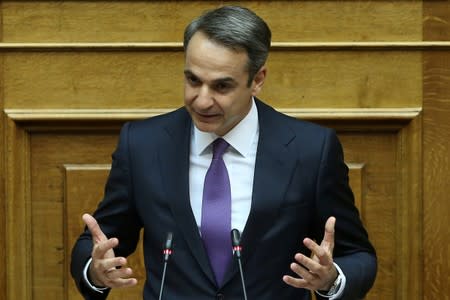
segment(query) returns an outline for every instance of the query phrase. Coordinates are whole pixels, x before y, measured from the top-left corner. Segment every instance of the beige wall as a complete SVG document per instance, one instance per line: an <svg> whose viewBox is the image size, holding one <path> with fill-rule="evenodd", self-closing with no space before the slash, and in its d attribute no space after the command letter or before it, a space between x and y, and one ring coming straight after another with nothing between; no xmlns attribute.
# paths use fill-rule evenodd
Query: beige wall
<svg viewBox="0 0 450 300"><path fill-rule="evenodd" d="M68 274L70 248L82 227L81 213L94 208L100 197L119 129L124 121L155 115L182 105L183 55L181 44L183 30L188 21L206 9L221 5L223 1L93 1L0 1L0 114L0 202L0 258L4 267L0 271L0 299L80 299ZM254 10L268 21L273 33L273 49L268 61L269 74L261 98L278 109L294 116L318 122L337 129L343 144L358 207L379 255L379 273L374 287L366 299L448 299L449 249L450 236L446 220L449 209L447 180L450 176L450 51L450 8L447 1L234 1ZM127 290L128 298L139 298L140 289ZM142 257L139 251L132 259L133 265L142 265ZM124 299L123 291L113 291L111 299ZM143 278L143 270L138 268L138 277Z"/></svg>

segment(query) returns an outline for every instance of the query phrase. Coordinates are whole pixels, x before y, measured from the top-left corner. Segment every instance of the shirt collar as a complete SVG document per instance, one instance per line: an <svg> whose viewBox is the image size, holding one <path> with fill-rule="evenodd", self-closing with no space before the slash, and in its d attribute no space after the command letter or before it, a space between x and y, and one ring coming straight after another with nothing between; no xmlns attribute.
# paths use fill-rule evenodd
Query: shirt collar
<svg viewBox="0 0 450 300"><path fill-rule="evenodd" d="M249 153L255 137L259 132L258 115L257 108L254 99L252 99L252 105L248 114L231 130L225 135L222 138L228 142L230 146L243 156L247 156ZM194 155L203 155L208 147L218 136L214 133L200 131L195 125L193 125L191 145L191 150Z"/></svg>

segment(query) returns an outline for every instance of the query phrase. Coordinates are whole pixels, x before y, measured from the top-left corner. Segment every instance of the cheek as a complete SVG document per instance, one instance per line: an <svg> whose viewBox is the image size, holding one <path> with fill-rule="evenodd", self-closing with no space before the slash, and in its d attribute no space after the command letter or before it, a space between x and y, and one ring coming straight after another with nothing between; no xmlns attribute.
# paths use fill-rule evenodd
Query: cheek
<svg viewBox="0 0 450 300"><path fill-rule="evenodd" d="M184 100L185 104L191 104L194 98L194 93L193 89L188 86L190 85L185 85L184 90Z"/></svg>
<svg viewBox="0 0 450 300"><path fill-rule="evenodd" d="M243 113L247 113L251 103L252 102L248 99L251 99L252 95L248 93L243 93L241 94L235 95L235 96L231 102L230 100L228 107L228 111L234 115L242 115Z"/></svg>
<svg viewBox="0 0 450 300"><path fill-rule="evenodd" d="M215 99L215 108L223 113L223 114L228 115L233 110L233 106L230 101L230 98L222 96L217 96L213 99Z"/></svg>

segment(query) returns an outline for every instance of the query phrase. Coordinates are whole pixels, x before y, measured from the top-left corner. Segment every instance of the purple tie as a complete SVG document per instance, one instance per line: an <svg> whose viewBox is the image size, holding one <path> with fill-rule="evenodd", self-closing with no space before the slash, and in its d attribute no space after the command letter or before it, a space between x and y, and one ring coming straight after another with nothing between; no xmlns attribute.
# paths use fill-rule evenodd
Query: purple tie
<svg viewBox="0 0 450 300"><path fill-rule="evenodd" d="M226 166L222 157L229 145L224 139L218 138L213 143L213 158L205 177L202 206L201 235L212 267L218 284L222 283L224 274L229 263L232 257L232 249L230 232L231 230L231 196L230 183Z"/></svg>

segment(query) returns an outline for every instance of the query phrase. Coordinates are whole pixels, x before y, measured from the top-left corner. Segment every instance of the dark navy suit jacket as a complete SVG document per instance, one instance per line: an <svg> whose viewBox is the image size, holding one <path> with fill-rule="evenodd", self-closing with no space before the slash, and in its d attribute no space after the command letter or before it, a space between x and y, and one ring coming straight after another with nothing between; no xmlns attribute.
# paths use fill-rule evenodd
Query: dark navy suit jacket
<svg viewBox="0 0 450 300"><path fill-rule="evenodd" d="M310 299L309 291L288 286L282 280L283 275L292 273L289 267L298 251L309 255L309 250L303 246L302 241L306 236L315 239L320 243L323 237L324 225L328 217L335 216L337 220L335 238L334 259L348 278L343 299L360 299L373 284L377 267L375 252L361 223L348 182L348 170L344 162L342 148L333 130L289 117L278 112L256 99L260 129L256 160L252 201L250 214L242 234L243 263L248 299L268 300L281 299ZM239 274L236 262L230 265L223 284L217 286L190 206L189 191L189 155L192 121L184 107L173 112L145 120L126 123L122 129L118 145L113 155L112 167L105 189L105 195L94 215L107 237L117 237L121 243L115 251L116 255L127 256L134 251L138 242L140 229L144 229L144 253L147 278L143 293L144 300L158 299L163 264L162 255L162 246L169 230L174 234L174 248L168 268L164 291L164 299L190 299L195 300L220 299L243 299ZM106 295L90 291L83 283L82 270L91 254L92 246L91 235L86 230L78 240L72 252L71 270L78 287L86 299L104 299Z"/></svg>

